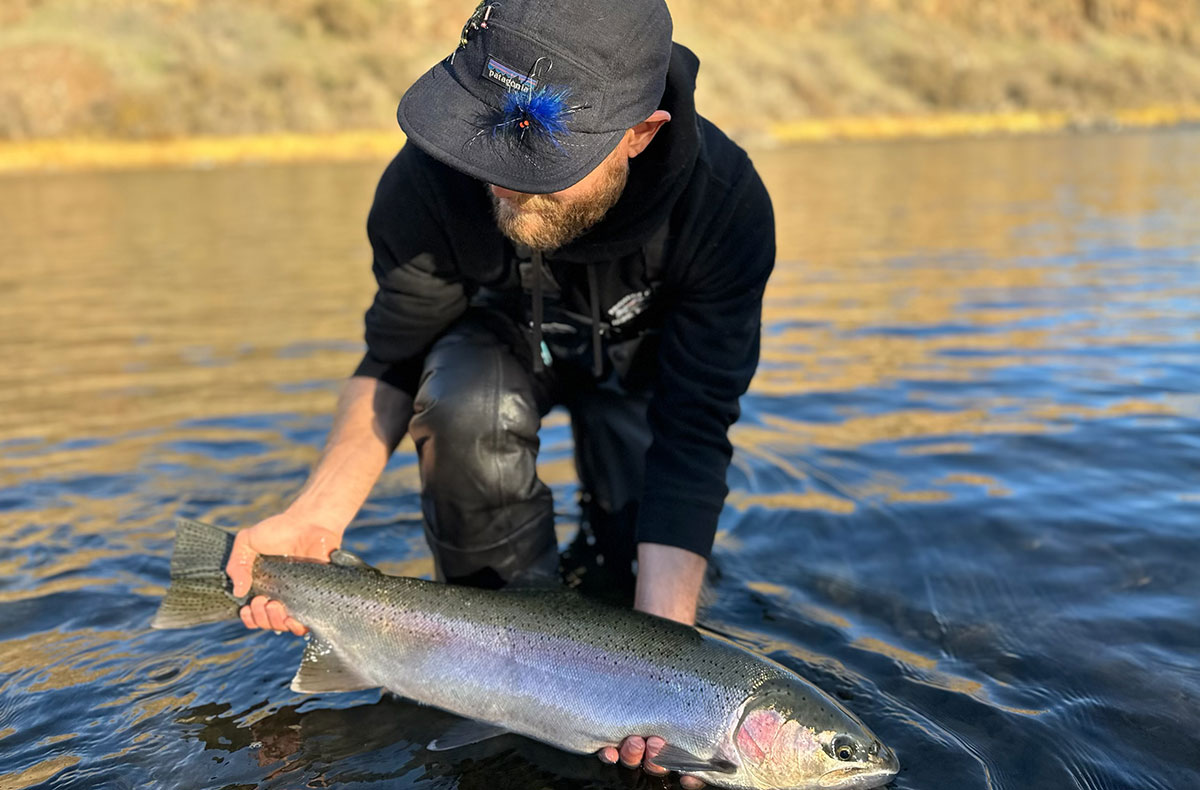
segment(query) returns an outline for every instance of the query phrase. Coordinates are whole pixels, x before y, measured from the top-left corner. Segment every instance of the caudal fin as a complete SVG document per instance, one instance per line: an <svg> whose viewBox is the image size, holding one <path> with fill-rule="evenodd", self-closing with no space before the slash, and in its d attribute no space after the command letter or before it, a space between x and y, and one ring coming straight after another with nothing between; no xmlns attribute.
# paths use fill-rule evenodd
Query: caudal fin
<svg viewBox="0 0 1200 790"><path fill-rule="evenodd" d="M224 571L235 539L232 535L215 526L181 518L177 523L177 528L170 570L171 584L151 625L160 629L184 628L207 623L236 618L240 603L232 594L231 582Z"/></svg>

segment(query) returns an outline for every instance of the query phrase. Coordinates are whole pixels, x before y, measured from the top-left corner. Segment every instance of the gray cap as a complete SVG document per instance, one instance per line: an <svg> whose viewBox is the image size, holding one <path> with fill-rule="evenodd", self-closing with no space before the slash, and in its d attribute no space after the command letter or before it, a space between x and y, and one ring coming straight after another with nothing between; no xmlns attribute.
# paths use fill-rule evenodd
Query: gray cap
<svg viewBox="0 0 1200 790"><path fill-rule="evenodd" d="M647 119L658 107L664 92L671 51L672 22L664 0L617 0L611 3L582 0L484 0L466 24L457 50L416 81L403 96L396 116L409 139L433 158L484 182L525 193L545 193L563 190L582 179L613 151L626 130Z"/></svg>

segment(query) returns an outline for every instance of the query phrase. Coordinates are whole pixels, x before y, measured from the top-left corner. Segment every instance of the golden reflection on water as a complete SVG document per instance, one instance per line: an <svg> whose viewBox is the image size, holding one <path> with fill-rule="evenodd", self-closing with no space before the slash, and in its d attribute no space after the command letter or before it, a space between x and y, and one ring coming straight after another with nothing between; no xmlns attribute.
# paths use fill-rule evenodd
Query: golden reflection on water
<svg viewBox="0 0 1200 790"><path fill-rule="evenodd" d="M4 257L0 272L0 351L6 363L0 406L0 489L34 479L130 474L148 463L237 478L237 469L273 464L304 468L315 456L314 439L290 440L277 431L198 422L265 414L326 415L333 408L335 382L352 370L360 352L361 316L374 291L363 226L380 163L22 177L0 180ZM1061 306L1022 301L1023 295L1074 288L1130 321L1145 293L1124 290L1109 268L1076 253L1098 242L1152 249L1166 241L1158 213L1187 211L1189 203L1159 185L1180 182L1179 165L1200 169L1196 136L1133 135L1117 138L1062 138L853 145L754 152L775 203L780 259L766 296L763 362L751 392L765 397L858 391L899 381L967 382L1066 348L1114 342L1098 334L1103 319L1054 324ZM1123 414L1175 414L1196 409L1195 401L1180 397L1090 407L1033 400L1014 405L989 397L957 411L899 409L883 414L845 413L837 423L769 416L735 427L734 440L743 452L776 463L802 481L812 474L786 459L805 447L851 448L874 442L957 436L949 448L970 447L960 437L993 433L1053 431L1064 418L1083 420ZM81 497L35 508L39 523L69 523L84 532L101 529L134 504L121 496ZM730 505L849 512L861 491L735 492ZM285 493L246 488L245 497L215 515L234 519L278 505ZM896 501L936 499L948 493L883 484L871 493ZM1147 320L1121 343L1166 344L1173 338ZM542 468L549 483L567 483L575 476L570 460L550 460ZM261 448L222 455L220 443L236 438ZM416 485L415 465L392 471L403 485ZM971 306L975 294L1014 305ZM1163 146L1180 148L1180 157L1163 156ZM1200 282L1182 296L1200 298ZM14 510L18 522L35 514Z"/></svg>
<svg viewBox="0 0 1200 790"><path fill-rule="evenodd" d="M6 773L0 774L0 790L17 790L37 785L49 779L59 773L79 763L82 758L74 755L59 755L40 762L24 770L13 773Z"/></svg>
<svg viewBox="0 0 1200 790"><path fill-rule="evenodd" d="M1093 230L1072 220L1082 217L1134 218L1137 225L1123 232L1144 247L1159 246L1164 240L1152 218L1160 212L1186 210L1162 184L1180 182L1180 167L1196 171L1194 133L1171 135L1076 136L855 145L758 152L753 157L769 186L777 212L781 260L816 264L818 271L849 263L843 253L852 252L859 261L883 260L901 256L963 256L975 251L1005 261L1031 254L1029 239L1020 233L1041 226L1055 231L1038 241L1032 252L1049 256L1083 249ZM994 266L987 275L995 287L1013 286L1029 282L1028 277L1054 276L1051 267L1033 272Z"/></svg>
<svg viewBox="0 0 1200 790"><path fill-rule="evenodd" d="M835 513L852 513L855 509L855 503L827 493L809 491L801 492L785 492L766 494L754 494L738 491L731 491L725 504L739 510L744 510L754 507L758 507L775 510L822 510Z"/></svg>
<svg viewBox="0 0 1200 790"><path fill-rule="evenodd" d="M281 391L283 385L344 377L355 354L329 342L353 347L361 333L360 317L372 292L369 259L361 233L370 195L368 171L331 168L303 171L285 168L33 178L0 183L6 217L5 284L16 296L0 305L5 355L12 376L0 395L0 438L30 437L48 442L167 427L183 420L260 411L312 411L329 398L325 391Z"/></svg>
<svg viewBox="0 0 1200 790"><path fill-rule="evenodd" d="M991 697L981 682L963 677L940 669L938 661L887 643L873 637L864 637L856 639L850 643L852 647L886 656L903 666L913 680L943 690L963 694L987 705L1010 713L1028 716L1038 716L1046 713L1046 710L1013 707L1001 704Z"/></svg>
<svg viewBox="0 0 1200 790"><path fill-rule="evenodd" d="M1168 346L1181 342L1179 327L1200 296L1200 279L1160 286L1132 266L1115 273L1108 261L1088 259L1087 250L1109 248L1156 251L1200 238L1200 227L1185 231L1160 217L1178 218L1200 208L1200 193L1179 190L1181 168L1200 178L1200 149L1195 135L1058 138L844 146L835 151L808 149L754 154L771 190L777 216L780 262L766 291L762 363L751 391L777 397L862 391L907 382L984 382L1002 369L1038 364L1075 350L1119 346ZM760 415L757 425L735 425L734 442L743 452L776 461L806 455L814 448L851 449L872 443L955 437L954 441L898 448L902 454L969 453L968 436L1007 433L1034 434L1066 430L1071 423L1119 416L1195 414L1200 404L1192 397L1130 398L1096 407L1027 398L1017 402L985 394L956 411L896 408L884 414L843 413L836 423ZM940 501L968 480L947 476L936 490L914 490L887 480L859 486L838 485L826 509L843 513L854 500L868 495L892 502ZM1122 380L1121 363L1093 357L1086 375L1097 382ZM766 507L816 507L806 492L763 501ZM1146 302L1166 290L1184 306L1174 310ZM1116 338L1104 334L1109 321L1139 325ZM975 480L988 496L1008 496L1004 485ZM798 482L813 478L814 470L784 467ZM1073 303L1090 306L1090 318L1072 314Z"/></svg>
<svg viewBox="0 0 1200 790"><path fill-rule="evenodd" d="M88 655L97 650L119 644L129 636L123 631L88 630L69 633L49 631L7 640L0 644L0 672L7 674L37 671L38 680L28 686L31 690L63 688L90 680L102 673L88 670Z"/></svg>

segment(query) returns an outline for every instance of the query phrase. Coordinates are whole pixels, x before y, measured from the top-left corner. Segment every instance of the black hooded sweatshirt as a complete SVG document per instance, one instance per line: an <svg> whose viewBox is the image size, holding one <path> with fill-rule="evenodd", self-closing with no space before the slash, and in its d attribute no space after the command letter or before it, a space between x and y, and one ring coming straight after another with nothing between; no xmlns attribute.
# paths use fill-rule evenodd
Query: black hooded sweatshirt
<svg viewBox="0 0 1200 790"><path fill-rule="evenodd" d="M605 218L578 239L544 257L545 286L532 286L549 305L534 346L545 336L555 365L603 366L602 376L614 374L627 389L650 392L648 419L653 439L645 460L645 483L638 510L637 541L677 546L708 557L727 490L725 475L733 451L726 433L739 414L738 399L746 391L758 362L762 296L775 256L774 221L769 197L746 154L695 110L693 97L699 62L688 49L675 44L662 105L673 116L643 153L632 160L626 190ZM435 340L473 305L507 310L525 327L533 314L528 273L530 265L496 228L486 185L434 160L409 142L383 173L367 223L379 291L365 317L367 352L355 375L376 377L415 396L425 354ZM594 360L592 343L602 344Z"/></svg>

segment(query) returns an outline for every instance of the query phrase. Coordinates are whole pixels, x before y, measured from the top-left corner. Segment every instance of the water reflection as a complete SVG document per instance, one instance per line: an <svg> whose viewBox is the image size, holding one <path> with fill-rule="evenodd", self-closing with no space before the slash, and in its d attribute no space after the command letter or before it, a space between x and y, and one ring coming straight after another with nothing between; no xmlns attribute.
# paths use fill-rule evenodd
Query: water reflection
<svg viewBox="0 0 1200 790"><path fill-rule="evenodd" d="M262 786L347 787L356 784L441 784L449 780L459 788L530 787L589 787L614 786L605 777L614 772L590 758L571 755L511 735L446 753L428 752L424 745L460 720L386 695L377 701L337 708L319 707L321 700L285 706L268 713L233 712L227 704L209 704L185 710L175 719L187 739L202 742L204 750L228 753L232 776L239 762L263 771ZM622 772L625 787L662 787L662 783Z"/></svg>
<svg viewBox="0 0 1200 790"><path fill-rule="evenodd" d="M1195 541L1200 460L1200 134L1186 133L838 146L755 153L779 214L780 263L766 297L762 368L744 403L706 622L842 696L902 757L896 788L1177 788L1200 786L1195 699L1200 698L1200 552ZM244 525L279 509L301 483L327 427L338 381L357 361L361 314L373 291L362 224L380 164L9 178L0 181L0 354L6 362L0 415L0 787L623 787L638 777L514 737L434 757L423 748L452 718L373 693L309 699L287 689L301 651L298 641L221 626L182 633L146 629L163 584L173 515ZM399 454L349 536L350 548L393 573L428 574L411 455ZM575 515L569 427L557 413L544 427L542 464L568 537Z"/></svg>

